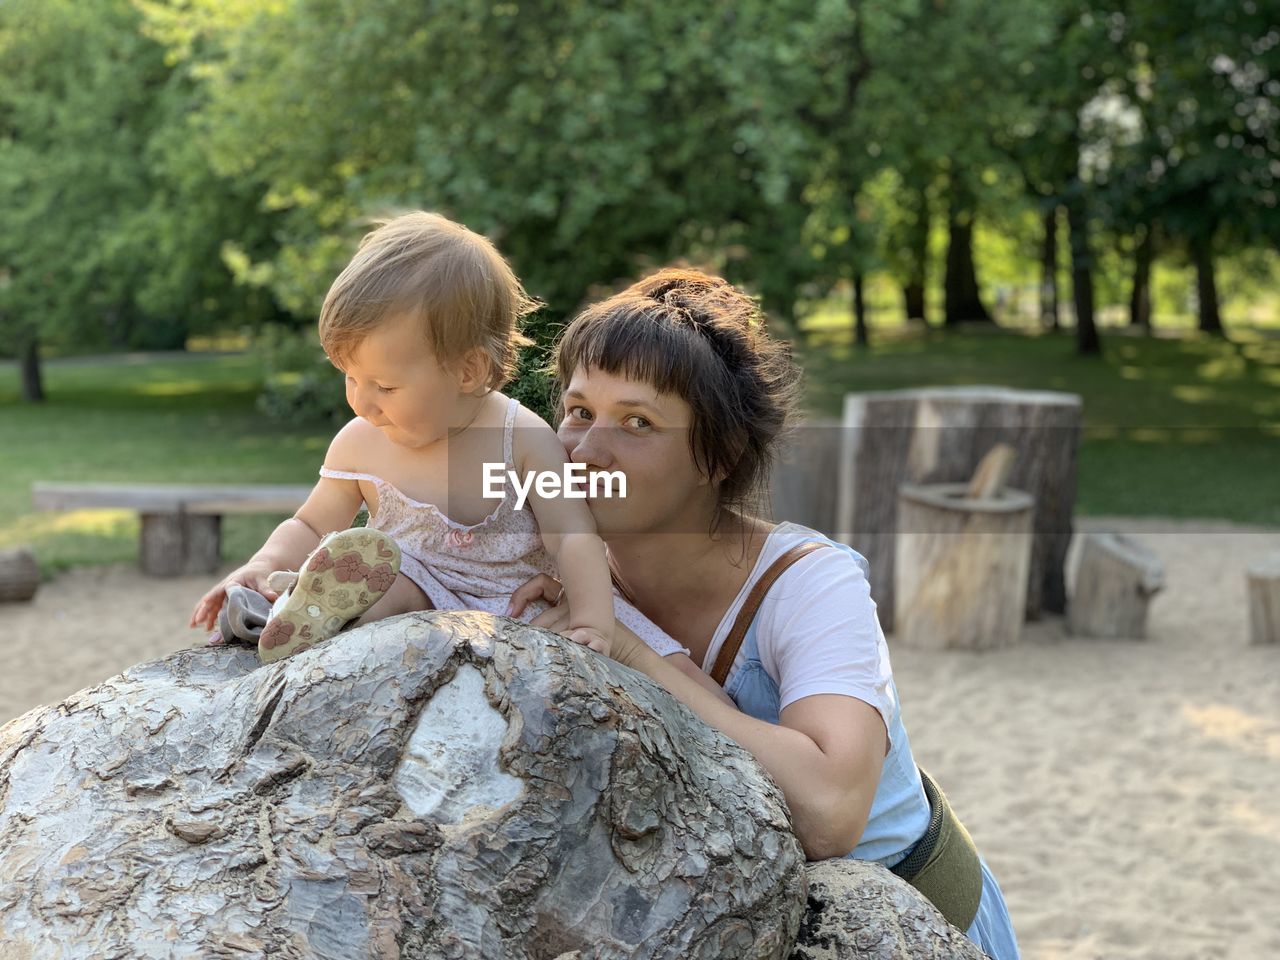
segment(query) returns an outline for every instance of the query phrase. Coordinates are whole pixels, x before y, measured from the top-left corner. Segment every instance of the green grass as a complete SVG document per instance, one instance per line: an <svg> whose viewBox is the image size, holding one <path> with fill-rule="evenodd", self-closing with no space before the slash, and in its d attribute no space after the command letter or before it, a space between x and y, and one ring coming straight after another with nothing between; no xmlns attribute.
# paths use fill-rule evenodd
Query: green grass
<svg viewBox="0 0 1280 960"><path fill-rule="evenodd" d="M973 383L1077 392L1085 398L1085 431L1080 455L1078 508L1082 513L1219 518L1280 527L1280 339L1237 334L1233 343L1210 338L1158 339L1109 336L1104 359L1077 358L1069 336L1030 336L998 332L952 334L873 330L874 347L865 353L852 347L845 331L829 326L817 329L799 353L807 373L810 406L816 411L837 414L844 392ZM82 511L39 515L30 508L30 486L36 480L310 483L323 457L332 429L324 423L280 424L265 421L253 410L262 375L259 363L248 355L180 354L55 361L46 366L47 403L20 404L15 365L0 365L0 547L32 543L46 573L73 565L136 560L138 520L130 511ZM224 560L244 559L258 547L280 517L228 516L224 528Z"/></svg>
<svg viewBox="0 0 1280 960"><path fill-rule="evenodd" d="M259 362L247 355L173 355L54 361L45 366L46 403L26 406L19 401L17 372L13 364L0 365L0 545L32 544L45 573L79 564L137 560L138 518L130 511L99 510L36 514L29 505L32 481L134 481L153 482L308 483L314 480L332 430L324 424L289 425L266 422L253 409L262 376ZM281 517L247 515L224 518L223 559L248 558Z"/></svg>
<svg viewBox="0 0 1280 960"><path fill-rule="evenodd" d="M910 333L872 330L873 346L866 352L854 348L846 331L826 327L816 330L799 354L807 374L809 406L819 413L838 414L843 393L935 385L992 384L1019 388L1061 390L1080 394L1084 401L1084 427L1079 464L1078 509L1080 513L1213 518L1280 526L1280 339L1261 333L1235 332L1232 342L1193 335L1177 339L1124 336L1106 330L1103 358L1078 358L1070 334L1033 336L997 331L953 333L938 330Z"/></svg>

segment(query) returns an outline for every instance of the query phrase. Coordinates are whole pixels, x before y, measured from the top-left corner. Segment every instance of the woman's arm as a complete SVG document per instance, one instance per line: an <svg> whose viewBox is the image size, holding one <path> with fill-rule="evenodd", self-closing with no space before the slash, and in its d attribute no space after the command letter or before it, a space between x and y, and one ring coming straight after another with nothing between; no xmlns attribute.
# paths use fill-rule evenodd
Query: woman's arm
<svg viewBox="0 0 1280 960"><path fill-rule="evenodd" d="M767 769L784 793L793 819L793 828L809 860L846 856L856 845L866 825L888 743L884 722L876 709L855 697L822 693L801 699L784 708L778 725L758 720L725 703L696 681L646 647L620 634L614 639L619 661L648 675L694 711L703 720L743 746Z"/></svg>

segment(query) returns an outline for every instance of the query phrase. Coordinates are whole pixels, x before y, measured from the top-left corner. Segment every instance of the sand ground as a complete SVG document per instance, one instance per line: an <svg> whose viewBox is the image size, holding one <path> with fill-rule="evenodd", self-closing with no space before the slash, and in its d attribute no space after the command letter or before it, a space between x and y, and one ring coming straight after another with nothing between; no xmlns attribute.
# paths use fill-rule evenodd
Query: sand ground
<svg viewBox="0 0 1280 960"><path fill-rule="evenodd" d="M1167 586L1152 607L1147 641L1100 641L1069 638L1057 617L1027 625L1021 646L988 654L924 653L891 645L904 716L916 756L944 786L1004 888L1025 957L1030 959L1280 957L1280 648L1248 645L1243 570L1280 547L1280 532L1211 523L1090 519L1081 528L1126 530L1150 546L1165 563ZM190 609L211 578L148 579L129 567L77 569L44 586L33 603L0 607L0 723L138 663L203 639L185 626Z"/></svg>

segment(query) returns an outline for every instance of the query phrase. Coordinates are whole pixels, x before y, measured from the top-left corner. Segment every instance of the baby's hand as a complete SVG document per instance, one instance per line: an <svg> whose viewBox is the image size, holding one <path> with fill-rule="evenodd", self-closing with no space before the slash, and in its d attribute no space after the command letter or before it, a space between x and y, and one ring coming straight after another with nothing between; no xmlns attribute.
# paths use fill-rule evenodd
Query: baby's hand
<svg viewBox="0 0 1280 960"><path fill-rule="evenodd" d="M272 602L280 596L277 591L272 589L268 579L273 571L256 564L247 564L233 572L207 592L197 603L190 618L189 627L193 628L200 627L210 632L216 624L219 613L226 600L226 588L232 584L239 584L259 592Z"/></svg>
<svg viewBox="0 0 1280 960"><path fill-rule="evenodd" d="M587 646L591 649L606 656L611 656L612 644L612 638L593 627L583 627L569 630L560 634L574 641Z"/></svg>

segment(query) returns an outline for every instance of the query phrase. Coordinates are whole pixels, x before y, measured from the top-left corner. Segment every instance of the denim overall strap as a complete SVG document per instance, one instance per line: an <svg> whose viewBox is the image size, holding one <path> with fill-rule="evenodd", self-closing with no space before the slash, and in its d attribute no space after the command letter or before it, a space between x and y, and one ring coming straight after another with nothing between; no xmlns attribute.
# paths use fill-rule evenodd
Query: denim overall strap
<svg viewBox="0 0 1280 960"><path fill-rule="evenodd" d="M748 629L752 624L756 613L768 590L780 575L794 563L809 553L829 546L824 541L813 540L792 547L774 561L752 588L731 630L722 645L710 676L722 688Z"/></svg>

